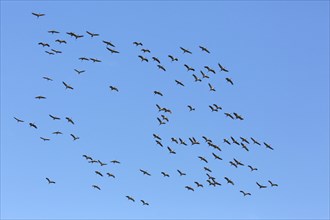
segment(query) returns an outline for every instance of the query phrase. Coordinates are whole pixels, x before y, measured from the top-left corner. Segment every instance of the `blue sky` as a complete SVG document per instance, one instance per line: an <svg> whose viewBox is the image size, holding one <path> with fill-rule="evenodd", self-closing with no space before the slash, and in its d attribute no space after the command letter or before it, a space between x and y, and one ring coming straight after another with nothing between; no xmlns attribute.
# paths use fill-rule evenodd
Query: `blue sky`
<svg viewBox="0 0 330 220"><path fill-rule="evenodd" d="M149 1L68 1L1 1L1 219L99 219L192 218L217 219L329 219L329 1L234 1L153 2ZM223 140L232 136L239 140L240 136L271 144L274 151L250 143L248 152L238 146L223 144ZM200 82L194 82L191 72L186 71L184 64L195 67L197 76L206 64L218 72ZM169 108L173 111L167 124L159 126L156 118L160 116L155 104ZM207 185L204 165L212 169L212 174L223 186L215 187ZM64 52L53 56L45 53L39 42L48 42L52 48ZM113 42L120 54L109 54L101 40ZM88 163L83 157L83 153L108 164L102 167ZM245 117L243 121L227 119L223 112L236 112ZM222 148L221 152L211 149L202 138L203 134ZM81 62L78 58L82 56L100 58L101 63ZM182 138L189 143L187 147L170 142L171 137ZM96 176L95 170L116 174L116 179ZM141 41L152 54L143 54L133 41ZM246 164L236 169L228 163L235 158ZM167 71L158 70L152 56L158 57ZM152 133L162 136L163 148L155 144ZM211 112L208 106L215 103L224 108L219 112ZM85 36L76 40L65 33L71 31ZM190 146L188 138L193 136L202 144ZM218 61L229 69L229 73L219 72ZM62 80L75 87L73 91L65 90ZM257 189L256 181L268 185L268 189ZM90 38L85 31L100 33L99 37ZM169 62L169 53L179 58L179 62ZM118 87L119 93L109 91L109 84ZM142 54L150 59L147 64L137 57ZM225 175L235 182L234 187L225 182ZM45 13L44 17L36 18L30 12ZM190 49L192 54L183 54L179 47ZM204 183L204 189L196 188L194 181ZM148 170L152 176L143 176L139 169ZM177 154L170 156L166 146L173 148ZM206 165L196 157L203 156L210 162ZM207 47L211 53L201 52L199 45ZM154 96L153 90L160 90L165 96ZM68 124L64 117L71 117L76 125ZM246 165L255 166L259 171L250 172ZM66 45L56 43L55 39L66 39ZM233 87L224 80L227 76L234 81ZM53 121L48 114L61 117L60 121ZM161 171L169 172L170 178L162 178ZM216 88L216 92L209 92L208 82ZM250 192L251 196L243 197L239 190ZM74 72L74 68L87 70L79 75ZM214 160L212 152L217 153L223 160ZM180 178L177 169L184 171L188 175ZM274 181L279 187L269 187L268 180ZM174 80L181 80L186 87L177 86ZM193 105L197 110L189 113L187 105ZM38 130L28 127L29 122L36 123ZM80 139L73 142L70 133L76 134ZM185 189L186 185L195 187L194 193ZM134 196L136 203L127 200L126 195ZM47 184L46 177L57 182L53 185ZM47 96L46 100L35 100L38 95ZM59 31L58 35L46 33L52 29ZM147 201L151 206L142 206L140 199ZM17 123L12 117L23 119L25 123ZM92 188L93 183L100 186L101 192ZM113 159L119 160L122 164L109 164ZM49 137L51 141L45 142L38 137ZM44 76L52 77L52 82L44 80ZM58 129L63 135L52 135Z"/></svg>

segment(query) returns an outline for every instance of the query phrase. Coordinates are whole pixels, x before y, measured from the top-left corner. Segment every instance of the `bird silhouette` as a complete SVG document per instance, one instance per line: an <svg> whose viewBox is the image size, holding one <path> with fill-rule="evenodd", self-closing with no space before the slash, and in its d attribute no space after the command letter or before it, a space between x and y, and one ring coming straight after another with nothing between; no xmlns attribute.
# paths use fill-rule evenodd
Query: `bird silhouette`
<svg viewBox="0 0 330 220"><path fill-rule="evenodd" d="M164 96L163 95L160 91L154 91L154 95Z"/></svg>
<svg viewBox="0 0 330 220"><path fill-rule="evenodd" d="M55 184L56 182L52 180L50 180L47 176L46 179L48 182L48 184Z"/></svg>
<svg viewBox="0 0 330 220"><path fill-rule="evenodd" d="M189 186L185 186L185 187L188 191L191 190L189 191L194 191L194 189L193 188Z"/></svg>
<svg viewBox="0 0 330 220"><path fill-rule="evenodd" d="M130 196L126 196L127 199L132 201L135 202L135 199L134 198Z"/></svg>
<svg viewBox="0 0 330 220"><path fill-rule="evenodd" d="M138 46L142 46L144 45L140 42L133 42L134 45Z"/></svg>
<svg viewBox="0 0 330 220"><path fill-rule="evenodd" d="M173 57L172 55L168 55L168 56L171 60L173 62L174 61L178 61L178 58Z"/></svg>
<svg viewBox="0 0 330 220"><path fill-rule="evenodd" d="M198 187L203 187L203 185L196 181L194 182L197 186Z"/></svg>
<svg viewBox="0 0 330 220"><path fill-rule="evenodd" d="M63 43L66 44L68 43L64 40L58 39L54 41L57 42L61 44Z"/></svg>
<svg viewBox="0 0 330 220"><path fill-rule="evenodd" d="M55 34L59 34L61 32L54 30L49 30L48 33Z"/></svg>
<svg viewBox="0 0 330 220"><path fill-rule="evenodd" d="M113 160L109 162L116 164L120 164L120 162L116 160Z"/></svg>
<svg viewBox="0 0 330 220"><path fill-rule="evenodd" d="M268 181L271 185L271 187L278 187L278 184L271 182L273 181L268 180Z"/></svg>
<svg viewBox="0 0 330 220"><path fill-rule="evenodd" d="M240 192L245 196L250 196L251 194L252 193L246 192L245 192L241 190Z"/></svg>
<svg viewBox="0 0 330 220"><path fill-rule="evenodd" d="M191 75L194 77L194 81L196 82L200 82L203 81L194 74Z"/></svg>
<svg viewBox="0 0 330 220"><path fill-rule="evenodd" d="M110 91L114 91L119 92L118 88L114 86L109 85L111 86L108 87L112 90Z"/></svg>
<svg viewBox="0 0 330 220"><path fill-rule="evenodd" d="M84 73L85 71L86 70L82 70L74 69L74 71L78 74Z"/></svg>
<svg viewBox="0 0 330 220"><path fill-rule="evenodd" d="M50 141L50 139L48 138L40 137L40 139L42 139L44 141Z"/></svg>
<svg viewBox="0 0 330 220"><path fill-rule="evenodd" d="M177 80L174 81L178 84L177 85L183 86L184 88L184 84L181 82Z"/></svg>
<svg viewBox="0 0 330 220"><path fill-rule="evenodd" d="M42 13L38 13L32 12L32 15L36 16L38 18L46 15Z"/></svg>
<svg viewBox="0 0 330 220"><path fill-rule="evenodd" d="M182 47L179 48L184 52L182 53L187 53L192 54L192 52L187 49L186 49Z"/></svg>
<svg viewBox="0 0 330 220"><path fill-rule="evenodd" d="M207 75L202 71L199 72L202 74L202 78L207 78L208 80L209 76Z"/></svg>
<svg viewBox="0 0 330 220"><path fill-rule="evenodd" d="M43 47L49 47L51 46L47 43L39 42L38 45L41 45Z"/></svg>
<svg viewBox="0 0 330 220"><path fill-rule="evenodd" d="M144 57L141 55L137 56L141 59L141 62L146 61L144 62L148 62L148 59Z"/></svg>
<svg viewBox="0 0 330 220"><path fill-rule="evenodd" d="M142 47L141 51L144 53L149 53L152 52L148 49L143 49Z"/></svg>
<svg viewBox="0 0 330 220"><path fill-rule="evenodd" d="M229 78L225 78L227 82L231 84L232 85L234 85L233 81Z"/></svg>
<svg viewBox="0 0 330 220"><path fill-rule="evenodd" d="M166 148L168 149L170 154L176 154L176 152L174 150L169 147Z"/></svg>
<svg viewBox="0 0 330 220"><path fill-rule="evenodd" d="M100 35L98 34L87 31L85 32L92 37L95 37Z"/></svg>
<svg viewBox="0 0 330 220"><path fill-rule="evenodd" d="M252 140L254 144L256 144L260 146L261 144L253 138L251 136L251 140Z"/></svg>
<svg viewBox="0 0 330 220"><path fill-rule="evenodd" d="M216 74L215 70L211 68L208 66L204 66L205 70L206 68L208 72L213 72L211 73Z"/></svg>
<svg viewBox="0 0 330 220"><path fill-rule="evenodd" d="M179 170L176 171L181 175L179 176L185 176L187 174Z"/></svg>
<svg viewBox="0 0 330 220"><path fill-rule="evenodd" d="M108 172L106 173L108 176L109 177L115 178L115 175Z"/></svg>
<svg viewBox="0 0 330 220"><path fill-rule="evenodd" d="M142 205L146 205L149 206L149 203L144 201L145 200L140 200L142 203Z"/></svg>
<svg viewBox="0 0 330 220"><path fill-rule="evenodd" d="M24 121L18 118L14 117L13 118L19 123L23 123Z"/></svg>
<svg viewBox="0 0 330 220"><path fill-rule="evenodd" d="M97 171L95 171L96 174L102 177L103 177L103 174L101 172Z"/></svg>
<svg viewBox="0 0 330 220"><path fill-rule="evenodd" d="M73 141L75 141L81 138L78 138L80 137L73 135L75 134L70 134L70 135L73 139Z"/></svg>
<svg viewBox="0 0 330 220"><path fill-rule="evenodd" d="M108 47L105 48L113 54L114 53L119 53L119 51L112 49Z"/></svg>
<svg viewBox="0 0 330 220"><path fill-rule="evenodd" d="M29 126L34 128L37 129L37 126L33 123L29 123Z"/></svg>
<svg viewBox="0 0 330 220"><path fill-rule="evenodd" d="M216 92L214 91L216 91L214 87L209 83L208 84L208 85L210 89L210 91Z"/></svg>
<svg viewBox="0 0 330 220"><path fill-rule="evenodd" d="M234 182L227 177L224 177L225 180L226 178L227 184L229 184L227 183L234 185Z"/></svg>
<svg viewBox="0 0 330 220"><path fill-rule="evenodd" d="M164 71L166 71L166 69L161 65L157 65L158 68Z"/></svg>
<svg viewBox="0 0 330 220"><path fill-rule="evenodd" d="M69 124L70 123L74 125L75 123L74 122L70 117L66 117L66 118Z"/></svg>
<svg viewBox="0 0 330 220"><path fill-rule="evenodd" d="M103 40L102 42L106 44L108 46L115 47L115 45L109 41L107 41Z"/></svg>
<svg viewBox="0 0 330 220"><path fill-rule="evenodd" d="M204 52L210 53L208 49L202 46L199 46L199 47L202 51L206 51Z"/></svg>
<svg viewBox="0 0 330 220"><path fill-rule="evenodd" d="M186 64L183 65L186 67L187 71L195 71L195 69L191 67Z"/></svg>
<svg viewBox="0 0 330 220"><path fill-rule="evenodd" d="M169 174L165 173L166 172L162 172L160 173L164 176L162 177L170 177Z"/></svg>
<svg viewBox="0 0 330 220"><path fill-rule="evenodd" d="M195 108L190 105L186 106L189 108L189 111L195 111Z"/></svg>
<svg viewBox="0 0 330 220"><path fill-rule="evenodd" d="M224 68L219 62L218 65L220 69L220 71L229 72L226 68Z"/></svg>
<svg viewBox="0 0 330 220"><path fill-rule="evenodd" d="M37 96L34 98L41 100L42 99L46 99L46 97L42 96Z"/></svg>
<svg viewBox="0 0 330 220"><path fill-rule="evenodd" d="M265 142L263 142L266 147L267 148L271 150L274 150L270 145Z"/></svg>
<svg viewBox="0 0 330 220"><path fill-rule="evenodd" d="M222 158L217 155L216 154L212 152L212 156L213 155L215 159L222 160Z"/></svg>
<svg viewBox="0 0 330 220"><path fill-rule="evenodd" d="M73 90L74 88L68 84L63 81L62 82L65 87L65 89L69 89Z"/></svg>
<svg viewBox="0 0 330 220"><path fill-rule="evenodd" d="M42 78L48 81L52 81L54 80L48 77L44 77Z"/></svg>
<svg viewBox="0 0 330 220"><path fill-rule="evenodd" d="M255 183L258 185L259 189L266 188L268 187L263 185L262 185L257 182Z"/></svg>
<svg viewBox="0 0 330 220"><path fill-rule="evenodd" d="M150 176L152 175L148 172L144 170L140 169L140 172L144 173L142 174L145 175Z"/></svg>
<svg viewBox="0 0 330 220"><path fill-rule="evenodd" d="M55 135L62 134L62 132L58 131L56 131L51 134L57 134Z"/></svg>
<svg viewBox="0 0 330 220"><path fill-rule="evenodd" d="M101 190L101 188L100 187L96 185L92 185L92 187L96 189Z"/></svg>
<svg viewBox="0 0 330 220"><path fill-rule="evenodd" d="M156 57L152 57L152 59L160 64L161 63L159 59Z"/></svg>
<svg viewBox="0 0 330 220"><path fill-rule="evenodd" d="M204 163L208 163L208 162L204 157L200 156L197 157L200 159L200 160L206 162Z"/></svg>
<svg viewBox="0 0 330 220"><path fill-rule="evenodd" d="M257 171L258 169L253 167L250 165L247 166L250 168L251 172L253 171Z"/></svg>
<svg viewBox="0 0 330 220"><path fill-rule="evenodd" d="M88 58L94 62L92 63L98 62L102 62L102 61L96 58Z"/></svg>
<svg viewBox="0 0 330 220"><path fill-rule="evenodd" d="M51 115L51 114L48 115L54 120L60 120L60 118L56 116Z"/></svg>

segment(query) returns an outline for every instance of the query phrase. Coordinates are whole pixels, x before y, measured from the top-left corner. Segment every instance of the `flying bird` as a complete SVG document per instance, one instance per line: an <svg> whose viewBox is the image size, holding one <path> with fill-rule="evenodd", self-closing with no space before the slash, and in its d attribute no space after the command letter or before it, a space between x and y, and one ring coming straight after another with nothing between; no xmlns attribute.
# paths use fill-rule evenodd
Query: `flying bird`
<svg viewBox="0 0 330 220"><path fill-rule="evenodd" d="M194 74L191 75L194 77L194 81L197 82L201 82L202 80Z"/></svg>
<svg viewBox="0 0 330 220"><path fill-rule="evenodd" d="M182 47L179 48L184 52L182 53L187 53L192 54L192 52Z"/></svg>
<svg viewBox="0 0 330 220"><path fill-rule="evenodd" d="M164 176L162 177L170 177L169 174L165 173L166 172L162 172L160 173Z"/></svg>
<svg viewBox="0 0 330 220"><path fill-rule="evenodd" d="M210 89L210 91L214 91L215 92L216 91L214 87L209 83L208 84L208 85Z"/></svg>
<svg viewBox="0 0 330 220"><path fill-rule="evenodd" d="M144 201L145 200L140 200L142 203L142 205L146 205L149 206L149 203Z"/></svg>
<svg viewBox="0 0 330 220"><path fill-rule="evenodd" d="M202 46L199 46L199 47L202 51L206 51L204 52L210 53L208 49Z"/></svg>
<svg viewBox="0 0 330 220"><path fill-rule="evenodd" d="M158 68L164 71L166 71L166 69L161 65L157 65Z"/></svg>
<svg viewBox="0 0 330 220"><path fill-rule="evenodd" d="M204 163L208 163L208 162L204 157L200 156L197 157L200 159L200 160L206 162Z"/></svg>
<svg viewBox="0 0 330 220"><path fill-rule="evenodd" d="M244 166L244 164L234 158L233 159L234 161L237 165Z"/></svg>
<svg viewBox="0 0 330 220"><path fill-rule="evenodd" d="M204 66L204 68L206 68L208 72L213 72L211 73L216 74L215 70L211 68L208 66Z"/></svg>
<svg viewBox="0 0 330 220"><path fill-rule="evenodd" d="M169 147L166 148L168 149L170 154L176 154L176 152Z"/></svg>
<svg viewBox="0 0 330 220"><path fill-rule="evenodd" d="M48 54L51 55L55 55L55 53L47 51L44 51Z"/></svg>
<svg viewBox="0 0 330 220"><path fill-rule="evenodd" d="M96 185L92 185L92 187L96 189L101 190L101 188L100 187Z"/></svg>
<svg viewBox="0 0 330 220"><path fill-rule="evenodd" d="M85 57L80 57L79 60L84 61L82 60L88 61L90 59Z"/></svg>
<svg viewBox="0 0 330 220"><path fill-rule="evenodd" d="M36 96L35 98L40 100L41 99L46 99L46 97L42 96Z"/></svg>
<svg viewBox="0 0 330 220"><path fill-rule="evenodd" d="M270 145L264 142L263 142L266 147L267 148L271 150L274 150Z"/></svg>
<svg viewBox="0 0 330 220"><path fill-rule="evenodd" d="M235 162L231 161L228 162L232 165L230 166L235 166L233 167L238 168L237 164Z"/></svg>
<svg viewBox="0 0 330 220"><path fill-rule="evenodd" d="M103 174L101 172L97 171L95 171L96 174L102 177L103 177Z"/></svg>
<svg viewBox="0 0 330 220"><path fill-rule="evenodd" d="M233 113L236 119L244 120L244 118L240 115L238 115L238 114L234 112L235 113Z"/></svg>
<svg viewBox="0 0 330 220"><path fill-rule="evenodd" d="M156 144L162 147L163 147L162 143L158 140L156 140Z"/></svg>
<svg viewBox="0 0 330 220"><path fill-rule="evenodd" d="M191 190L189 191L194 191L194 189L193 188L189 186L185 186L185 187L188 191Z"/></svg>
<svg viewBox="0 0 330 220"><path fill-rule="evenodd" d="M42 78L48 81L52 81L54 80L48 77L44 77Z"/></svg>
<svg viewBox="0 0 330 220"><path fill-rule="evenodd" d="M66 118L68 122L69 123L74 124L73 120L71 118L67 117Z"/></svg>
<svg viewBox="0 0 330 220"><path fill-rule="evenodd" d="M141 62L145 61L148 62L148 59L146 58L141 55L137 56L141 59Z"/></svg>
<svg viewBox="0 0 330 220"><path fill-rule="evenodd" d="M141 51L144 53L149 53L152 52L148 49L143 49L142 47Z"/></svg>
<svg viewBox="0 0 330 220"><path fill-rule="evenodd" d="M116 46L109 41L103 41L105 40L101 41L104 43L108 46L114 47Z"/></svg>
<svg viewBox="0 0 330 220"><path fill-rule="evenodd" d="M105 48L112 53L119 53L119 51L112 49L108 47Z"/></svg>
<svg viewBox="0 0 330 220"><path fill-rule="evenodd" d="M127 199L132 201L135 202L135 199L134 198L130 196L126 196Z"/></svg>
<svg viewBox="0 0 330 220"><path fill-rule="evenodd" d="M161 125L166 124L166 123L162 121L158 116L157 119L159 123L159 125Z"/></svg>
<svg viewBox="0 0 330 220"><path fill-rule="evenodd" d="M227 177L225 177L223 178L227 180L227 185L229 183L233 185L234 185L234 182Z"/></svg>
<svg viewBox="0 0 330 220"><path fill-rule="evenodd" d="M113 160L109 162L116 164L120 164L120 162L116 160Z"/></svg>
<svg viewBox="0 0 330 220"><path fill-rule="evenodd" d="M142 174L145 175L150 176L152 175L148 172L144 170L140 169L140 172L144 173Z"/></svg>
<svg viewBox="0 0 330 220"><path fill-rule="evenodd" d="M177 80L174 81L179 85L184 87L184 84L181 82Z"/></svg>
<svg viewBox="0 0 330 220"><path fill-rule="evenodd" d="M100 35L98 34L87 31L85 32L88 34L92 37L95 37Z"/></svg>
<svg viewBox="0 0 330 220"><path fill-rule="evenodd" d="M271 187L278 187L278 184L271 182L273 181L268 180L268 181L271 185Z"/></svg>
<svg viewBox="0 0 330 220"><path fill-rule="evenodd" d="M229 72L226 68L224 68L219 62L218 65L220 67L220 71Z"/></svg>
<svg viewBox="0 0 330 220"><path fill-rule="evenodd" d="M174 61L178 61L178 58L173 57L172 55L168 55L168 56L171 60L173 62Z"/></svg>
<svg viewBox="0 0 330 220"><path fill-rule="evenodd" d="M226 144L231 145L231 143L226 139L224 139L224 143L228 143Z"/></svg>
<svg viewBox="0 0 330 220"><path fill-rule="evenodd" d="M162 140L159 135L155 134L153 134L153 136L155 139Z"/></svg>
<svg viewBox="0 0 330 220"><path fill-rule="evenodd" d="M258 169L253 167L250 165L247 166L251 169L251 173L253 171L257 171Z"/></svg>
<svg viewBox="0 0 330 220"><path fill-rule="evenodd" d="M207 167L204 167L204 170L210 172L212 172L212 170Z"/></svg>
<svg viewBox="0 0 330 220"><path fill-rule="evenodd" d="M178 144L178 140L176 138L172 137L171 140L171 142L176 142L174 143Z"/></svg>
<svg viewBox="0 0 330 220"><path fill-rule="evenodd" d="M211 154L213 155L215 159L221 160L223 159L214 153Z"/></svg>
<svg viewBox="0 0 330 220"><path fill-rule="evenodd" d="M241 190L240 192L245 196L249 195L250 197L251 193L247 192L245 192Z"/></svg>
<svg viewBox="0 0 330 220"><path fill-rule="evenodd" d="M50 141L50 139L48 138L40 137L40 139L42 139L44 141Z"/></svg>
<svg viewBox="0 0 330 220"><path fill-rule="evenodd" d="M233 81L231 80L233 79L227 78L226 77L226 81L232 85L234 85Z"/></svg>
<svg viewBox="0 0 330 220"><path fill-rule="evenodd" d="M78 138L80 137L73 135L75 134L70 134L70 135L73 139L73 141L75 141L81 138Z"/></svg>
<svg viewBox="0 0 330 220"><path fill-rule="evenodd" d="M138 46L142 46L144 45L140 42L133 42L134 45Z"/></svg>
<svg viewBox="0 0 330 220"><path fill-rule="evenodd" d="M93 61L93 63L98 62L103 62L100 60L95 58L91 58L89 59Z"/></svg>
<svg viewBox="0 0 330 220"><path fill-rule="evenodd" d="M69 89L73 90L74 88L63 81L62 82L65 87L65 89Z"/></svg>
<svg viewBox="0 0 330 220"><path fill-rule="evenodd" d="M118 88L114 86L110 86L108 87L112 90L110 91L114 91L119 92Z"/></svg>
<svg viewBox="0 0 330 220"><path fill-rule="evenodd" d="M190 105L186 106L189 108L189 111L195 111L195 108Z"/></svg>
<svg viewBox="0 0 330 220"><path fill-rule="evenodd" d="M176 171L181 175L179 176L185 176L187 174L179 170Z"/></svg>
<svg viewBox="0 0 330 220"><path fill-rule="evenodd" d="M23 123L24 121L15 117L12 117L19 123Z"/></svg>
<svg viewBox="0 0 330 220"><path fill-rule="evenodd" d="M259 189L266 188L268 187L263 185L262 185L257 182L255 183L258 185Z"/></svg>
<svg viewBox="0 0 330 220"><path fill-rule="evenodd" d="M37 126L33 123L29 123L29 126L34 128L37 129Z"/></svg>
<svg viewBox="0 0 330 220"><path fill-rule="evenodd" d="M51 46L47 43L39 42L38 45L40 45L44 47L47 46L45 47L49 47Z"/></svg>
<svg viewBox="0 0 330 220"><path fill-rule="evenodd" d="M86 71L84 70L79 70L75 69L73 70L79 74L84 73Z"/></svg>
<svg viewBox="0 0 330 220"><path fill-rule="evenodd" d="M203 185L196 181L194 182L197 186L198 187L203 187Z"/></svg>
<svg viewBox="0 0 330 220"><path fill-rule="evenodd" d="M107 174L109 178L110 177L115 178L115 175L108 172Z"/></svg>
<svg viewBox="0 0 330 220"><path fill-rule="evenodd" d="M199 72L202 74L202 78L209 78L209 76L207 75L202 71Z"/></svg>
<svg viewBox="0 0 330 220"><path fill-rule="evenodd" d="M58 131L56 131L51 134L57 134L55 135L62 134L62 132Z"/></svg>
<svg viewBox="0 0 330 220"><path fill-rule="evenodd" d="M253 138L251 136L251 140L252 140L254 144L256 144L260 146L261 144Z"/></svg>
<svg viewBox="0 0 330 220"><path fill-rule="evenodd" d="M160 64L161 63L159 59L156 57L152 57L152 59Z"/></svg>
<svg viewBox="0 0 330 220"><path fill-rule="evenodd" d="M50 50L57 54L58 53L62 53L62 51L53 49Z"/></svg>
<svg viewBox="0 0 330 220"><path fill-rule="evenodd" d="M60 118L56 116L51 115L51 114L48 115L54 120L60 120Z"/></svg>
<svg viewBox="0 0 330 220"><path fill-rule="evenodd" d="M195 69L191 67L186 64L183 65L186 67L187 71L195 71Z"/></svg>
<svg viewBox="0 0 330 220"><path fill-rule="evenodd" d="M32 15L36 16L38 18L46 15L42 13L36 13L32 12Z"/></svg>
<svg viewBox="0 0 330 220"><path fill-rule="evenodd" d="M61 44L63 43L66 44L68 43L64 40L63 40L58 39L54 41L57 42Z"/></svg>
<svg viewBox="0 0 330 220"><path fill-rule="evenodd" d="M163 95L160 91L154 91L154 95L164 96Z"/></svg>
<svg viewBox="0 0 330 220"><path fill-rule="evenodd" d="M58 34L61 33L55 30L49 30L48 33L54 34Z"/></svg>
<svg viewBox="0 0 330 220"><path fill-rule="evenodd" d="M46 179L48 182L48 184L55 184L55 181L50 180L47 176Z"/></svg>

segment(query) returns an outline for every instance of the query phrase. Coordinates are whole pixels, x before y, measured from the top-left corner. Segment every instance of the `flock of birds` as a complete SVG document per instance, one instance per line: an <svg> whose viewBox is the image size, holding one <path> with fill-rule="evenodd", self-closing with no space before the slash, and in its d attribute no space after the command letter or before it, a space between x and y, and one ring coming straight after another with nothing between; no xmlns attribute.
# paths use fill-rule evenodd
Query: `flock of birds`
<svg viewBox="0 0 330 220"><path fill-rule="evenodd" d="M247 138L243 137L235 138L231 136L228 138L224 138L223 143L229 145L236 145L242 147L245 151L249 152L249 145L265 146L265 149L274 150L272 146L265 142L260 142L253 137ZM200 70L201 76L198 76L195 69L187 64L183 64L187 72L193 72L192 75L194 82L201 82L209 78L208 73L218 74L216 71L228 73L228 69L218 63L219 71L208 66L204 66L204 70ZM171 109L155 104L160 116L156 118L160 126L169 123L169 115L173 113ZM203 166L206 176L206 183L210 186L216 187L223 185L212 175L212 171L208 166ZM133 42L136 48L141 48L142 55L137 55L141 62L149 62L150 58L144 55L152 52L148 49L143 47L143 42ZM228 161L228 165L237 168L246 166L252 172L256 172L258 168L245 164L234 157L232 161ZM204 142L215 150L221 152L222 150L219 145L215 143L212 139L202 135ZM183 187L189 191L194 191L198 188L203 188L204 184L200 181L196 181ZM116 54L120 53L111 41L102 40L106 47L105 48L112 54ZM101 167L109 165L99 160L87 155L82 155L88 163L99 164ZM225 116L233 120L244 120L243 116L235 112L224 112ZM174 144L188 146L187 141L181 137L172 137L169 141ZM162 137L158 134L153 133L153 137L157 146L164 148L166 145ZM158 57L152 56L151 58L156 64L159 70L163 71L167 70ZM258 189L263 189L269 187L276 187L279 185L268 179L269 186L256 182ZM101 177L106 176L110 178L117 178L113 173L107 172L105 174L96 169L95 174ZM217 112L224 109L216 103L208 106L211 112ZM82 57L77 58L82 61L91 61L95 63L102 62L102 60L96 58ZM200 145L201 143L197 137L188 137L190 145ZM85 35L68 32L66 34L76 39L83 38ZM61 54L62 51L54 49L44 51L50 55ZM233 187L236 183L230 178L226 176L222 178ZM109 88L111 92L120 92L119 87L110 84ZM216 160L223 161L222 157L213 151L211 156ZM179 58L173 55L167 55L171 62L179 62ZM209 159L205 156L198 156L198 159L206 165ZM193 53L185 48L179 47L183 54L191 55ZM75 88L66 82L62 81L64 88L70 90ZM204 46L199 46L200 51L208 54L212 53ZM65 116L67 123L75 125L74 121L70 116ZM45 42L37 43L44 48L51 48L50 44ZM175 155L176 151L168 145L166 148L170 154ZM138 169L142 174L151 177L151 173L143 169ZM240 189L239 191L244 196L251 196L250 192ZM215 87L208 82L209 92L216 92ZM99 34L85 31L92 38L99 37ZM78 141L80 137L72 133L70 135L73 141ZM67 44L67 41L63 39L56 39L55 42L61 44ZM225 76L225 80L231 85L234 85L233 79ZM49 114L49 117L53 120L61 120L61 117ZM186 85L181 81L176 79L175 82L178 86L184 87ZM182 177L187 175L184 171L177 169L178 175ZM162 170L160 173L163 177L169 178L170 174ZM164 96L163 92L157 90L152 93L158 96ZM45 14L39 13L31 13L38 18L45 16ZM189 112L196 110L195 106L187 105ZM35 129L39 129L35 123L29 122L29 126ZM48 177L46 179L49 184L55 184L56 182ZM91 187L97 190L101 190L101 186L94 184ZM127 195L126 198L132 202L136 201L134 197ZM55 30L49 30L48 33L53 34L60 34L60 32ZM84 70L73 69L78 75L86 71ZM54 81L51 77L46 76L42 78L48 81ZM55 131L51 134L58 135L62 135L62 131ZM149 203L140 198L142 205L149 205ZM40 95L34 98L41 100L47 97ZM109 163L116 164L122 164L117 160L113 160ZM49 141L52 139L45 137L39 137L44 141ZM24 120L14 117L17 122L24 123Z"/></svg>

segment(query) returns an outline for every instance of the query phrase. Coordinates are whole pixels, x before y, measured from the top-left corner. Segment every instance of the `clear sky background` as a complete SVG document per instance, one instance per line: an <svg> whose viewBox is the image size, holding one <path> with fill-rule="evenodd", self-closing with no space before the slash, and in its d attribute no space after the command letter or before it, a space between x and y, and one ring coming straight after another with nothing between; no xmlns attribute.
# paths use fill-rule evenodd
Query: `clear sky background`
<svg viewBox="0 0 330 220"><path fill-rule="evenodd" d="M276 219L329 219L329 2L325 1L207 1L176 2L122 1L1 1L1 219L91 219L131 218ZM274 151L250 143L248 152L238 146L223 144L223 138L251 137L270 144ZM218 74L208 73L210 79L197 83L185 68L184 63L194 67L197 76L205 64L215 69ZM160 116L155 104L170 108L174 114L167 114L170 122L159 127L156 118ZM209 167L222 186L216 187L208 186L203 166ZM152 53L144 55L150 59L148 63L140 62L141 47L133 46L132 41L141 41ZM246 166L235 168L228 163L235 157L245 164L257 167L258 171L251 172ZM109 54L101 40L112 41L120 54ZM84 153L109 164L102 166L88 163L83 157ZM223 112L236 112L245 117L243 121L227 119ZM203 139L204 134L221 147L221 153L208 146ZM82 62L77 59L82 56L99 58L102 63ZM188 146L177 145L170 141L171 136L187 140ZM116 174L116 179L95 175L95 170ZM211 112L208 106L214 102L224 109L218 113ZM158 70L152 56L158 57L167 71ZM160 134L164 148L155 144L152 133ZM85 36L77 41L65 33L71 31ZM60 50L64 53L51 56L43 51L52 49ZM190 146L188 138L193 136L202 144ZM229 69L229 73L219 72L218 61ZM62 80L75 87L72 92L64 88ZM235 187L225 183L225 175L235 181ZM101 34L93 39L86 34L86 30ZM192 50L192 55L181 53L180 46ZM199 44L208 47L210 54L200 51ZM258 189L256 181L268 185L267 189ZM111 92L108 85L118 86L119 93ZM169 53L179 58L179 62L170 62ZM52 47L43 49L38 42L47 42ZM217 89L215 93L209 92L208 81ZM30 12L45 13L44 17L36 18ZM166 146L173 148L177 154L170 156ZM271 188L267 180L273 180L279 187ZM150 171L151 176L143 176L139 169ZM203 182L204 188L196 188L194 181ZM174 79L182 81L186 87L176 86ZM154 96L153 90L160 90L165 96ZM53 121L48 114L61 117L61 121ZM75 121L75 126L66 122L67 115ZM66 45L56 43L55 39L66 39ZM197 156L204 156L210 163L204 164ZM233 87L224 80L229 76L234 82ZM243 197L239 190L250 192L251 196ZM87 70L79 75L74 72L74 68ZM29 128L28 122L34 122L39 129ZM223 160L214 160L212 152L217 153ZM184 171L187 175L180 178L176 169ZM187 105L193 105L197 110L189 113ZM70 133L75 134L81 138L73 142ZM57 184L48 185L46 177L54 180ZM195 187L194 193L185 189L186 185ZM134 196L136 203L127 200L126 195ZM169 173L171 178L163 178L161 171ZM52 29L59 31L58 35L46 33ZM140 199L149 202L150 206L142 206ZM25 123L17 123L12 117L23 119ZM93 183L100 186L101 192L92 188ZM54 78L52 82L44 81L43 76ZM40 136L51 138L49 142L41 141ZM47 96L46 100L34 99L39 95ZM121 161L119 165L110 164L113 159ZM63 135L52 135L58 129Z"/></svg>

